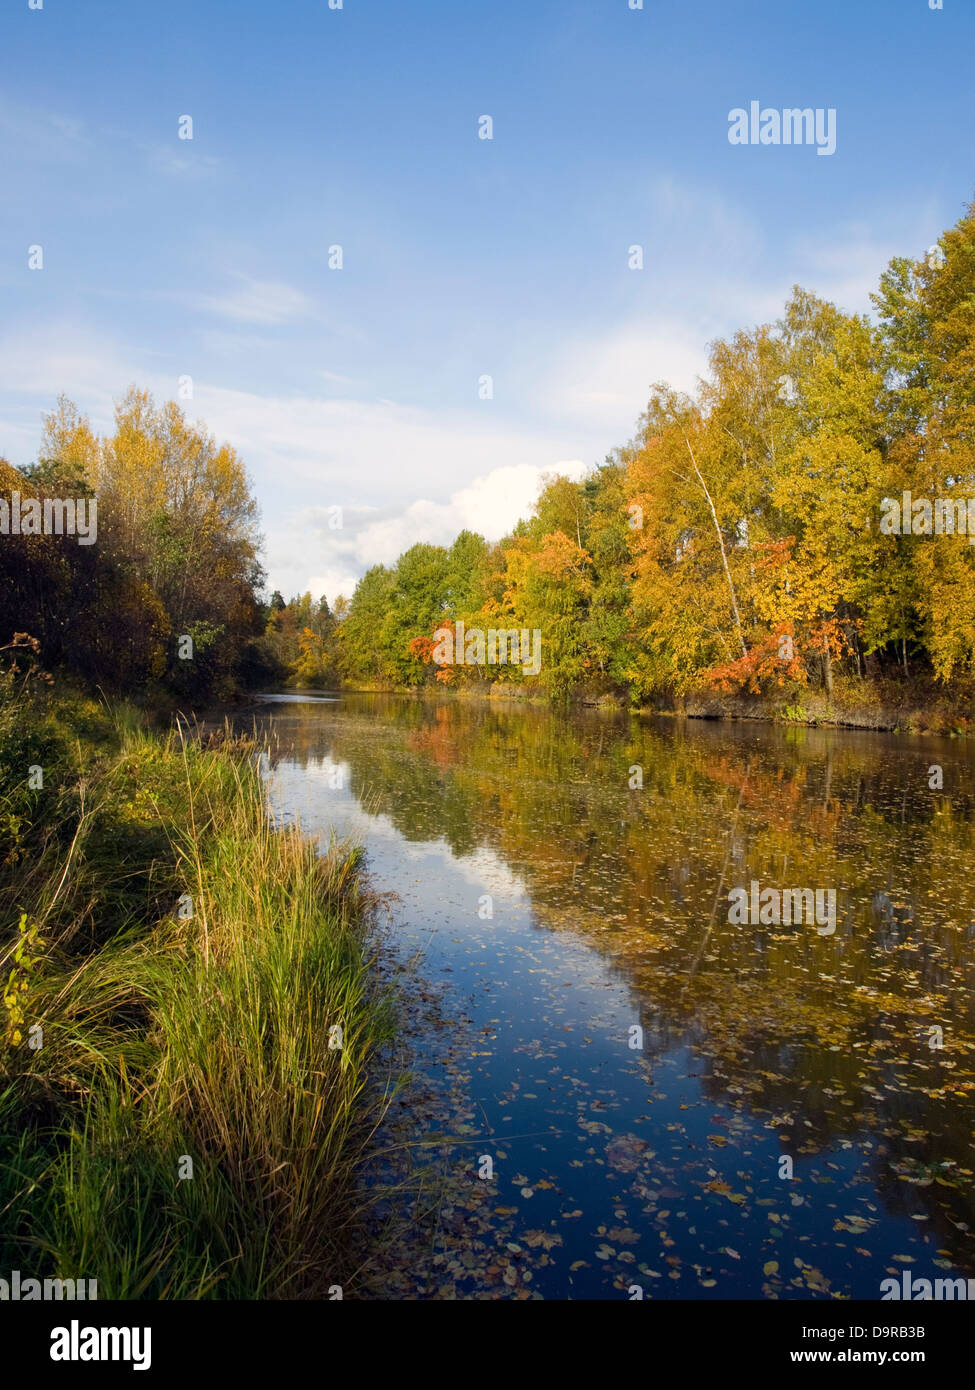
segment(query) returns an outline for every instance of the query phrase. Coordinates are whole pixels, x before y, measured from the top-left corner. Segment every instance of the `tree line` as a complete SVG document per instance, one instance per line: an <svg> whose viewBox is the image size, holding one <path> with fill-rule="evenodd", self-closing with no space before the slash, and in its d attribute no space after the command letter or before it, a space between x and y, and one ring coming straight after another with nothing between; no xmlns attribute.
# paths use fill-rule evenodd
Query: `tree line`
<svg viewBox="0 0 975 1390"><path fill-rule="evenodd" d="M257 509L243 464L231 446L218 444L200 425L191 424L175 401L158 407L149 393L132 387L116 407L113 433L100 438L77 407L63 396L45 418L39 461L19 471L0 458L0 511L30 499L97 499L97 543L79 543L36 525L15 533L12 513L0 542L0 635L7 642L19 631L36 640L44 666L61 668L109 692L158 689L160 694L192 701L232 695L239 687L261 681L274 669L262 639L267 607L263 604Z"/></svg>
<svg viewBox="0 0 975 1390"><path fill-rule="evenodd" d="M975 547L965 529L967 500L975 497L975 204L923 257L893 259L872 296L875 315L852 315L796 286L780 319L712 344L707 375L692 396L655 384L634 438L578 483L560 476L547 480L533 514L495 545L466 530L448 547L417 543L390 566L371 567L323 641L324 665L349 685L414 687L438 681L450 686L498 680L523 684L551 695L624 693L635 702L704 689L761 691L811 682L832 694L835 676L960 682L975 664ZM544 662L537 678L517 666L437 665L435 634L460 620L469 628L540 629Z"/></svg>
<svg viewBox="0 0 975 1390"><path fill-rule="evenodd" d="M580 481L548 477L532 514L495 544L465 529L449 547L417 543L390 565L374 565L347 599L264 597L256 507L242 461L170 402L160 406L133 386L116 408L114 431L102 439L66 398L46 418L39 462L19 472L0 459L0 495L98 498L98 545L66 545L63 536L5 533L0 544L0 639L24 631L39 641L43 660L115 690L158 686L187 699L206 699L275 679L307 686L405 688L516 683L552 697L618 695L637 703L700 690L757 691L814 683L832 695L835 678L921 679L959 687L975 665L975 525L975 203L925 256L892 260L872 297L875 315L852 315L796 286L780 319L712 343L707 374L692 395L656 383L633 438ZM466 628L540 631L542 669L534 676L518 665L437 664L437 634L462 622Z"/></svg>

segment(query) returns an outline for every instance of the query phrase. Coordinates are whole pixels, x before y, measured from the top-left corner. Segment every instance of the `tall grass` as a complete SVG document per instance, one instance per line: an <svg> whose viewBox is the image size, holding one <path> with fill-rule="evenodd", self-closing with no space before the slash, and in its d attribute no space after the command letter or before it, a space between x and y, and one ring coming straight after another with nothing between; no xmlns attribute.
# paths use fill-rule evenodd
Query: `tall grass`
<svg viewBox="0 0 975 1390"><path fill-rule="evenodd" d="M253 746L205 747L179 733L149 734L126 717L113 728L114 753L87 758L82 746L49 785L51 800L29 843L0 876L0 980L15 980L19 1027L0 1011L0 1268L18 1268L38 1276L96 1278L102 1298L320 1297L355 1280L356 1173L383 1101L370 1079L370 1063L391 1032L391 1011L378 992L370 952L373 902L361 876L358 850L333 845L325 856L294 827L272 828ZM44 1045L31 1049L28 1028L41 1027Z"/></svg>

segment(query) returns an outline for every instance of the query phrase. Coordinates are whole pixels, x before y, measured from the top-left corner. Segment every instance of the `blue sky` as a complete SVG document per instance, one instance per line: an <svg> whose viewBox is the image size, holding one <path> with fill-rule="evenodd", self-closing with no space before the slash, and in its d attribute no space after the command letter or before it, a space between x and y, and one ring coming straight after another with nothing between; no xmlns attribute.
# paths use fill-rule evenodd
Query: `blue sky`
<svg viewBox="0 0 975 1390"><path fill-rule="evenodd" d="M363 569L419 540L447 541L465 524L496 538L529 508L545 470L579 474L629 438L654 379L692 387L712 338L775 317L794 282L860 311L891 255L923 253L975 193L975 2L948 0L935 12L926 0L645 0L641 11L622 0L351 0L333 11L326 0L42 0L7 0L0 15L0 451L18 465L36 457L43 413L63 391L107 429L114 399L133 381L167 398L187 374L195 392L186 409L242 453L262 509L270 583L286 592L347 593ZM765 107L835 107L838 149L729 145L728 112L755 99ZM44 270L28 270L28 246L43 246ZM627 268L630 245L644 246L644 270ZM481 115L493 117L494 140L476 138ZM480 376L493 377L493 400L477 399ZM177 138L182 115L193 117L193 141ZM343 247L343 269L329 269L329 246ZM328 528L331 506L343 507L343 529Z"/></svg>

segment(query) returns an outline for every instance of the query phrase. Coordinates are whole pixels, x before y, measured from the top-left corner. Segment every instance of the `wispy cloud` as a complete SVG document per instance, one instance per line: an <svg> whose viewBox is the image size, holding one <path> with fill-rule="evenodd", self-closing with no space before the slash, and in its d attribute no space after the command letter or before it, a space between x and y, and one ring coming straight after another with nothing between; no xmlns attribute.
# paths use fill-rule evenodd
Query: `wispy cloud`
<svg viewBox="0 0 975 1390"><path fill-rule="evenodd" d="M151 168L178 177L200 179L210 177L221 169L221 160L214 156L196 152L191 145L181 144L177 150L166 146L154 146L147 149Z"/></svg>
<svg viewBox="0 0 975 1390"><path fill-rule="evenodd" d="M260 280L238 273L235 277L239 283L236 288L222 295L206 297L201 301L201 307L237 322L253 324L272 325L285 323L301 317L310 310L310 300L302 291L282 282Z"/></svg>
<svg viewBox="0 0 975 1390"><path fill-rule="evenodd" d="M16 156L27 163L44 162L70 163L77 159L80 151L92 143L81 120L49 109L29 107L0 99L0 136L5 152L5 162Z"/></svg>

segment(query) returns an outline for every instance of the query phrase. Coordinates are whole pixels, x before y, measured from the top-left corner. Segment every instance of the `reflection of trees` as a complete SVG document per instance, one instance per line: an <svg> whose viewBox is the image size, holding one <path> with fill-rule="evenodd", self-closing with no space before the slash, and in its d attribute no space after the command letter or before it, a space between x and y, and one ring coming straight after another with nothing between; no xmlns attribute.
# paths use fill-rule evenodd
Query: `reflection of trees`
<svg viewBox="0 0 975 1390"><path fill-rule="evenodd" d="M960 1236L948 1217L975 1226L967 1188L975 1112L973 993L975 767L961 745L898 745L876 737L738 726L647 724L618 715L561 716L531 708L447 702L440 707L376 697L330 709L302 708L276 724L282 756L305 762L327 753L352 767L352 791L373 811L384 812L410 841L445 839L457 856L488 846L517 872L530 890L538 926L580 932L611 959L633 988L652 1052L690 1040L708 1057L706 1087L726 1100L736 1096L758 1114L794 1116L789 1130L800 1153L868 1131L878 1145L876 1161L891 1203L921 1198L951 1249ZM765 886L835 887L840 916L835 937L823 938L810 928L734 927L727 923L726 890L755 878ZM942 761L950 795L928 790L927 768ZM928 1048L930 1026L944 1028L944 1050ZM632 764L643 767L642 790L627 787Z"/></svg>

